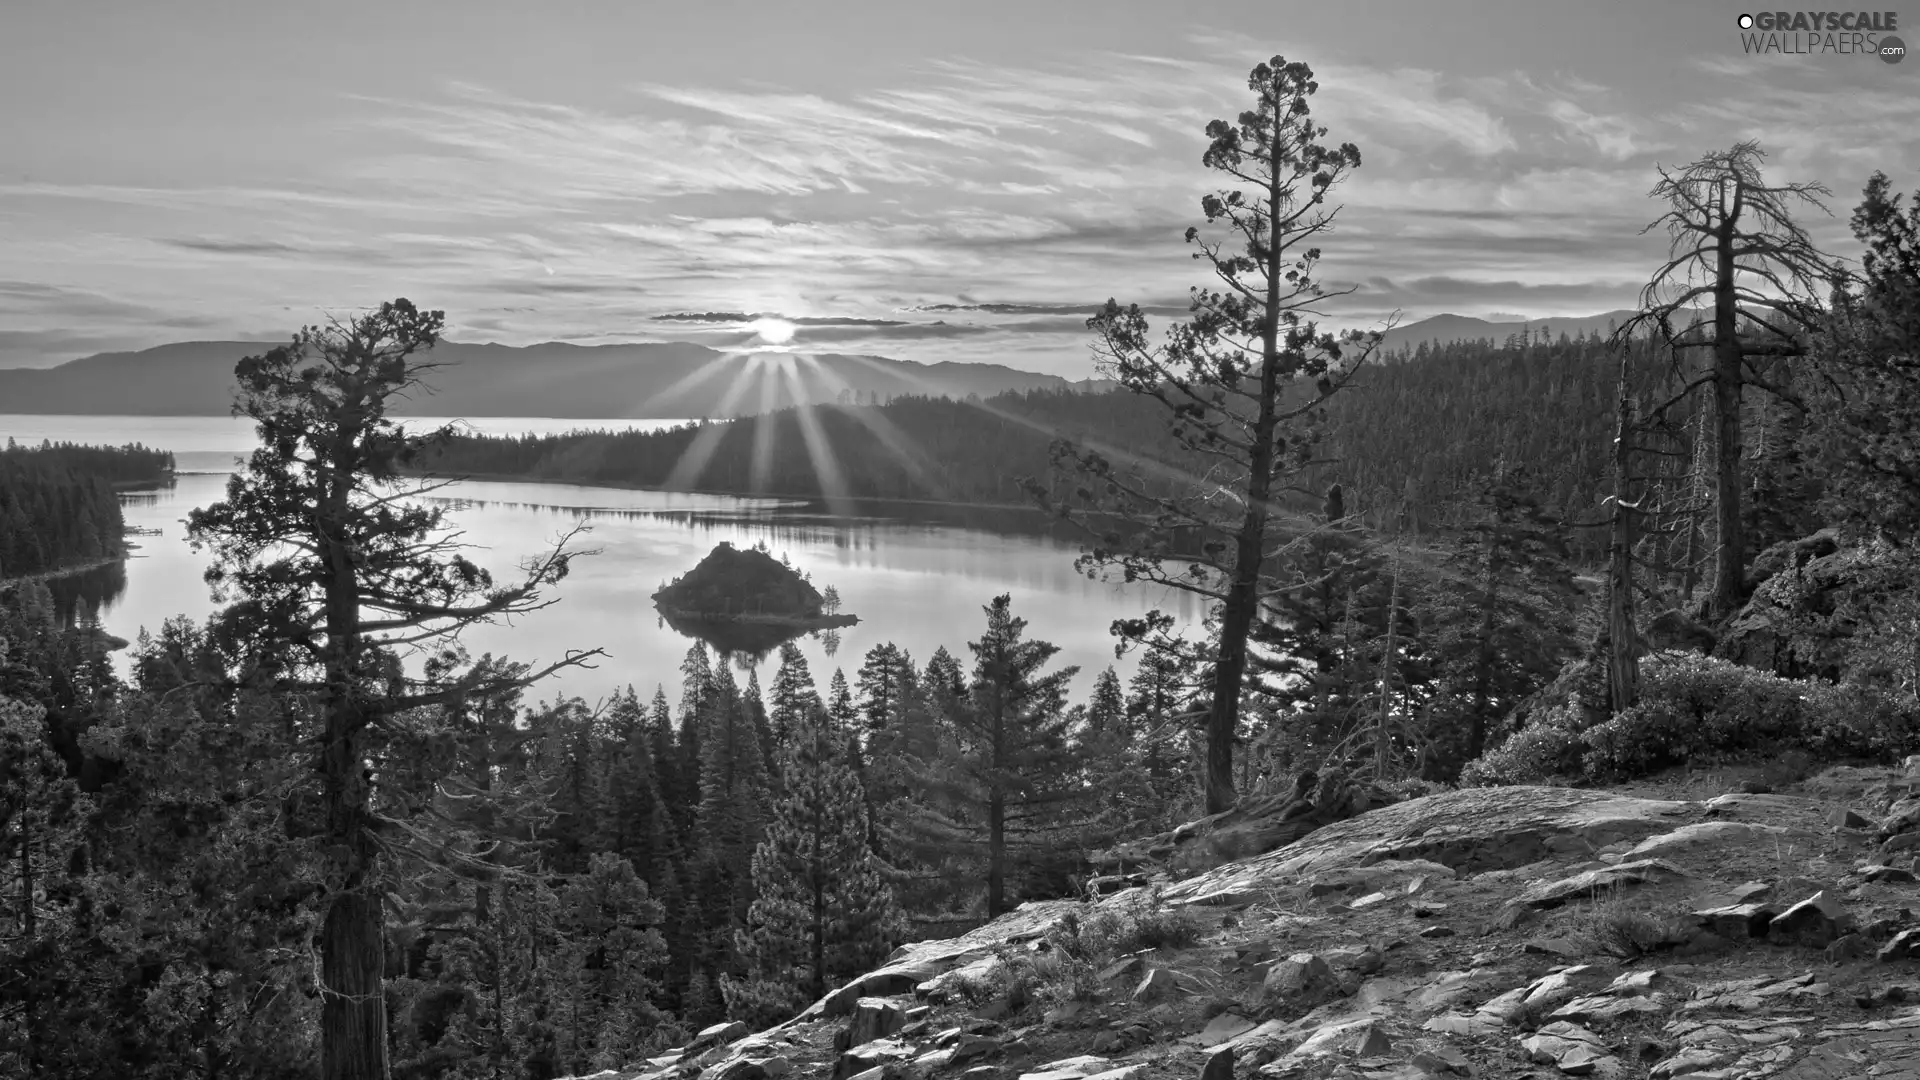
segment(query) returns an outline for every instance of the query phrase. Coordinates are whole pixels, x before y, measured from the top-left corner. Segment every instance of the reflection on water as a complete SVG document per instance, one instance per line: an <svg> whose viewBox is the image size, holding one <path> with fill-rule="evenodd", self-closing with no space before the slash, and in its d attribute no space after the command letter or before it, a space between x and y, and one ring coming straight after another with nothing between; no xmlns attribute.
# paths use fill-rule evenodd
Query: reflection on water
<svg viewBox="0 0 1920 1080"><path fill-rule="evenodd" d="M52 598L55 616L61 625L68 627L99 622L102 611L112 606L127 589L126 562L114 562L44 580Z"/></svg>
<svg viewBox="0 0 1920 1080"><path fill-rule="evenodd" d="M835 666L854 671L871 647L893 641L921 665L942 645L965 667L973 660L965 645L984 629L983 607L998 593L1011 593L1014 614L1029 620L1028 635L1060 646L1056 664L1081 666L1074 692L1084 696L1100 668L1114 664L1125 678L1134 661L1114 659L1111 622L1160 606L1191 625L1199 612L1185 593L1087 580L1072 568L1078 545L1039 512L890 504L857 507L855 516L837 517L803 501L472 480L443 491L476 561L510 581L519 562L577 524L589 528L577 543L599 554L574 561L570 575L551 595L559 602L503 625L471 627L461 639L473 656L490 653L537 665L558 659L569 649L604 648L609 655L592 669L568 670L538 688L535 696L578 695L594 700L630 684L644 697L660 684L676 699L681 659L699 637L732 652L735 666L758 671L763 686L770 683L782 638L712 641L676 629L655 611L650 597L662 585L693 567L721 540L745 548L763 541L822 587L834 585L858 625L794 637L823 692ZM208 556L188 549L183 522L188 510L220 500L227 476L187 473L168 489L124 495L124 513L138 547L126 564L62 580L58 602L77 619L96 614L106 631L130 640L175 614L203 620L215 608L203 579ZM131 441L95 436L87 442Z"/></svg>
<svg viewBox="0 0 1920 1080"><path fill-rule="evenodd" d="M748 666L756 666L787 642L810 636L819 639L824 632L760 623L722 622L689 619L681 616L659 613L659 623L686 637L703 641L722 656L730 659L744 657Z"/></svg>

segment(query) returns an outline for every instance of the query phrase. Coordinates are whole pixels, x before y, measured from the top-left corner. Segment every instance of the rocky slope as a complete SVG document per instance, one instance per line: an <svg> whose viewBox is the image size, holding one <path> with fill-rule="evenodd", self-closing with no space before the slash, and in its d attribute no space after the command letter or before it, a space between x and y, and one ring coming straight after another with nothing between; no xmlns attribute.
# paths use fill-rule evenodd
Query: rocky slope
<svg viewBox="0 0 1920 1080"><path fill-rule="evenodd" d="M1777 793L1720 774L1627 792L1525 787L1459 790L1392 805L1325 826L1280 849L1090 902L1036 902L960 938L903 946L885 967L842 987L787 1024L752 1035L739 1024L715 1026L689 1045L597 1080L754 1080L785 1075L826 1080L966 1077L972 1080L1227 1080L1234 1077L1407 1079L1587 1076L1692 1080L1920 1078L1920 887L1913 870L1920 828L1920 758L1905 769L1835 768Z"/></svg>

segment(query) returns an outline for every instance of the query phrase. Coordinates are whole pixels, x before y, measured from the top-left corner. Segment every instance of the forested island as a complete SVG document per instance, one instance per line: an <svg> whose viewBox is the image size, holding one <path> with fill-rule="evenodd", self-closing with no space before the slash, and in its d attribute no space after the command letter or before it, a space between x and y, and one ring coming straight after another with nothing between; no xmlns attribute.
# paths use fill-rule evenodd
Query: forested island
<svg viewBox="0 0 1920 1080"><path fill-rule="evenodd" d="M838 612L837 590L824 594L814 588L809 578L790 566L785 559L775 560L763 541L753 548L739 549L723 540L696 566L651 596L661 612L692 620L758 622L807 629L823 629L856 625L858 617Z"/></svg>

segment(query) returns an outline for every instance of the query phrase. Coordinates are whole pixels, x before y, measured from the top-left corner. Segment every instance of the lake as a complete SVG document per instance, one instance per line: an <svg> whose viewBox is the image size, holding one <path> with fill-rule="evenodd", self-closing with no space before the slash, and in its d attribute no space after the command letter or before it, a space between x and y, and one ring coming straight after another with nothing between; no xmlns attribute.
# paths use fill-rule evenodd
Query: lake
<svg viewBox="0 0 1920 1080"><path fill-rule="evenodd" d="M983 607L997 594L1010 593L1014 613L1028 621L1028 635L1060 646L1056 664L1081 666L1074 697L1083 700L1097 672L1110 664L1130 675L1134 657L1115 660L1109 624L1159 606L1192 624L1200 612L1190 596L1165 589L1090 581L1073 571L1076 545L1037 513L907 505L861 506L857 514L834 516L812 502L531 483L467 481L443 490L454 523L477 548L471 555L501 578L577 523L590 528L575 544L600 553L580 560L552 596L558 603L504 625L475 627L463 638L472 655L490 652L533 664L561 658L567 648L605 648L593 670L568 670L534 688L530 700L575 695L594 700L630 684L645 698L660 684L678 701L679 665L693 640L661 621L649 596L725 540L741 548L763 542L822 587L833 584L858 626L797 639L823 692L836 666L852 678L869 648L890 640L922 664L941 645L970 669L967 645L984 627ZM0 438L145 445L174 451L182 471L173 488L123 495L127 525L148 534L131 537L137 549L124 565L72 583L82 605L96 608L103 628L127 639L175 614L201 620L215 608L201 576L208 561L185 544L186 512L221 499L228 469L253 445L250 423L227 417L81 417L0 415ZM566 421L541 418L483 418L472 425L488 434L669 426L675 421ZM767 687L779 660L736 653L732 659L742 683L752 668Z"/></svg>

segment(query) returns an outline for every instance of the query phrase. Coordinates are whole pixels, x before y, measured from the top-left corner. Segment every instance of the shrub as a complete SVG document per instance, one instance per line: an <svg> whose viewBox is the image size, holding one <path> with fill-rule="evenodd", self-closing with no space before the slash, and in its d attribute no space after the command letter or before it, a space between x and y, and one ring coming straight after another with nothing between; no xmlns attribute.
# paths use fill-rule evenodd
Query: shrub
<svg viewBox="0 0 1920 1080"><path fill-rule="evenodd" d="M1920 747L1920 715L1910 701L1880 688L1787 678L1703 656L1666 654L1647 659L1639 704L1594 724L1576 700L1534 710L1530 724L1465 769L1462 784L1481 785L1536 782L1555 777L1604 782L1646 775L1671 765L1800 750L1818 757L1891 760Z"/></svg>

